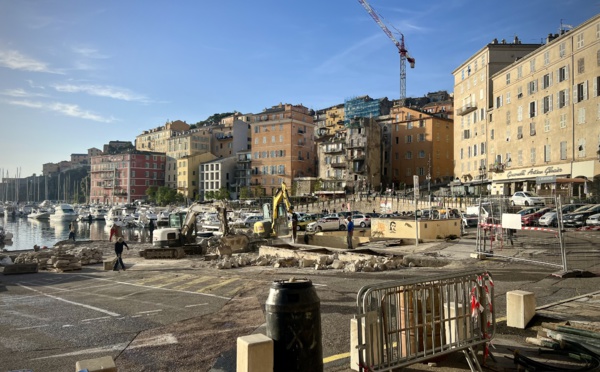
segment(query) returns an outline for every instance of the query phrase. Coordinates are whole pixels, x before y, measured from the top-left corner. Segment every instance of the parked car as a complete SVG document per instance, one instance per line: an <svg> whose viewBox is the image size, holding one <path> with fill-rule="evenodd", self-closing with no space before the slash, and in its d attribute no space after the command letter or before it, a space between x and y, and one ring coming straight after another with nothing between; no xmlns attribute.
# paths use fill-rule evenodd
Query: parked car
<svg viewBox="0 0 600 372"><path fill-rule="evenodd" d="M539 209L538 211L528 214L522 216L521 218L521 222L523 226L534 226L538 224L538 221L544 214L553 210L553 208L547 207L545 208Z"/></svg>
<svg viewBox="0 0 600 372"><path fill-rule="evenodd" d="M329 231L335 231L339 230L342 231L346 230L347 221L343 218L335 216L326 216L314 222L309 223L306 227L306 231L312 232Z"/></svg>
<svg viewBox="0 0 600 372"><path fill-rule="evenodd" d="M263 219L265 218L261 215L252 215L241 219L239 219L231 223L232 228L233 227L253 227L256 222L265 220Z"/></svg>
<svg viewBox="0 0 600 372"><path fill-rule="evenodd" d="M596 214L594 214L589 216L586 220L586 225L591 226L599 226L600 224L600 213Z"/></svg>
<svg viewBox="0 0 600 372"><path fill-rule="evenodd" d="M517 214L519 214L522 216L529 214L534 213L540 209L542 208L540 207L526 207L528 208L524 208L518 211Z"/></svg>
<svg viewBox="0 0 600 372"><path fill-rule="evenodd" d="M594 214L600 213L600 204L596 204L592 205L587 205L579 208L569 213L563 215L563 226L572 226L577 227L584 226L588 217Z"/></svg>
<svg viewBox="0 0 600 372"><path fill-rule="evenodd" d="M477 227L478 225L479 220L479 216L475 214L468 214L462 213L461 216L463 227L467 228L468 227Z"/></svg>
<svg viewBox="0 0 600 372"><path fill-rule="evenodd" d="M380 216L380 214L379 213L375 213L371 212L369 213L365 213L365 215L369 216L371 218L379 218Z"/></svg>
<svg viewBox="0 0 600 372"><path fill-rule="evenodd" d="M317 219L311 215L306 215L298 218L297 229L298 231L305 230L306 230L307 225L312 222L315 222ZM292 222L290 220L289 224L289 228L293 227L292 226Z"/></svg>
<svg viewBox="0 0 600 372"><path fill-rule="evenodd" d="M537 221L540 226L553 227L558 227L558 222L557 213L555 209L546 213ZM563 215L570 212L585 205L586 204L567 204L562 206L561 210Z"/></svg>
<svg viewBox="0 0 600 372"><path fill-rule="evenodd" d="M371 217L365 214L356 214L352 216L352 220L354 221L355 226L359 226L363 228L372 226L371 225Z"/></svg>
<svg viewBox="0 0 600 372"><path fill-rule="evenodd" d="M534 205L545 205L545 202L543 198L532 192L528 191L519 191L514 194L511 198L511 203L514 207L514 205L523 205L527 206Z"/></svg>

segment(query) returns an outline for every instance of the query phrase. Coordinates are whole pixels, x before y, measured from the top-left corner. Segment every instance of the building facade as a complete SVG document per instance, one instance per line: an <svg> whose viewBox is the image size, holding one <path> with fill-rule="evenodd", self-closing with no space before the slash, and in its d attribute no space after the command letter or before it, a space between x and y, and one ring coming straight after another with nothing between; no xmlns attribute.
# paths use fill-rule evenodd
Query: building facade
<svg viewBox="0 0 600 372"><path fill-rule="evenodd" d="M250 124L247 122L238 120L228 125L224 125L214 126L210 128L213 135L211 143L211 152L218 158L234 156L238 151L244 151L249 149L251 145L251 135Z"/></svg>
<svg viewBox="0 0 600 372"><path fill-rule="evenodd" d="M252 138L252 187L254 195L272 195L284 181L290 188L295 177L304 177L316 175L316 164L314 134L315 127L312 114L307 108L301 105L279 104L254 116L251 126Z"/></svg>
<svg viewBox="0 0 600 372"><path fill-rule="evenodd" d="M200 197L201 200L207 200L206 192L219 192L222 188L226 189L230 194L230 199L237 199L237 195L234 195L235 191L232 187L235 179L235 171L237 159L236 155L231 157L223 158L219 158L209 162L204 163L199 166L199 175Z"/></svg>
<svg viewBox="0 0 600 372"><path fill-rule="evenodd" d="M154 152L141 152L134 150L130 152L92 156L90 174L91 178L90 203L104 204L109 205L130 203L136 200L142 200L147 198L146 191L149 187L155 186L157 187L164 186L165 154Z"/></svg>
<svg viewBox="0 0 600 372"><path fill-rule="evenodd" d="M165 186L174 189L178 187L178 175L183 171L187 172L187 165L181 172L178 168L178 160L187 156L206 153L210 152L212 137L212 132L210 127L202 127L175 133L166 140L167 147L166 150L166 161Z"/></svg>
<svg viewBox="0 0 600 372"><path fill-rule="evenodd" d="M179 133L190 130L190 125L183 121L177 120L176 121L168 122L164 125L145 131L141 135L136 136L135 145L136 150L141 151L152 151L166 153L168 150L168 140Z"/></svg>
<svg viewBox="0 0 600 372"><path fill-rule="evenodd" d="M598 124L600 117L600 16L596 16L570 31L548 36L546 44L518 61L504 68L492 76L493 88L493 106L489 112L489 121L487 163L492 182L491 194L512 195L515 191L526 190L535 191L543 195L561 194L567 196L582 195L584 190L583 180L590 180L599 173L600 128Z"/></svg>
<svg viewBox="0 0 600 372"><path fill-rule="evenodd" d="M454 133L454 174L456 178L453 184L453 192L461 194L474 192L474 184L489 183L487 172L483 169L488 162L487 146L488 142L488 112L492 107L493 96L492 75L514 62L539 48L541 44L522 44L516 36L512 44L503 40L499 42L495 40L481 49L466 61L453 71L454 81L454 118L455 122Z"/></svg>
<svg viewBox="0 0 600 372"><path fill-rule="evenodd" d="M199 172L199 168L201 164L215 160L216 156L206 151L205 153L193 155L187 155L177 159L177 191L182 194L189 200L197 200L200 192L200 186L199 181L200 177Z"/></svg>

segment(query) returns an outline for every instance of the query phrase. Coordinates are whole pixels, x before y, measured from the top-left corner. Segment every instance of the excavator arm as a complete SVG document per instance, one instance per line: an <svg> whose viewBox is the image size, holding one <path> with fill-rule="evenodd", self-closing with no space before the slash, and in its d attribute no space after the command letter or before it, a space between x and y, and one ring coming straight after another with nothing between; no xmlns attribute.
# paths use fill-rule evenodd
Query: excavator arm
<svg viewBox="0 0 600 372"><path fill-rule="evenodd" d="M196 224L196 219L199 214L203 212L201 205L196 202L189 207L181 230L181 234L184 238L187 243L195 241L192 239L194 232Z"/></svg>

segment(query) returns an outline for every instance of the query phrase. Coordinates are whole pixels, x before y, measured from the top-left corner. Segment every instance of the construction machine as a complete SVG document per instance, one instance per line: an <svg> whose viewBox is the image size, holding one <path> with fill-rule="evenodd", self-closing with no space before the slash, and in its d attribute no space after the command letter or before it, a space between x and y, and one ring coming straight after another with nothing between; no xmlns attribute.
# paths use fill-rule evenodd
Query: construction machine
<svg viewBox="0 0 600 372"><path fill-rule="evenodd" d="M275 237L289 234L288 221L288 214L293 213L293 207L291 204L285 182L282 182L281 186L277 191L273 197L272 204L266 202L263 206L263 210L264 220L254 223L254 233L259 236L266 237Z"/></svg>
<svg viewBox="0 0 600 372"><path fill-rule="evenodd" d="M158 229L153 232L153 239L152 244L156 247L179 247L188 244L192 244L196 243L196 219L198 215L205 212L206 207L198 203L194 203L185 211L174 212L169 215L169 223L168 227Z"/></svg>

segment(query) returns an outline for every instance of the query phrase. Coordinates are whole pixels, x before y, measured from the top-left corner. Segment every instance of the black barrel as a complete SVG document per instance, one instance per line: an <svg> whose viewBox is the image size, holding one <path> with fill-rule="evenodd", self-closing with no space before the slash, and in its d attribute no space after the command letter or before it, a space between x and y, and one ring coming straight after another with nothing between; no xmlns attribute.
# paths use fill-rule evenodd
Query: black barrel
<svg viewBox="0 0 600 372"><path fill-rule="evenodd" d="M274 342L274 372L323 372L323 365L321 331L320 300L310 280L305 279L273 281L266 303L266 312L267 334Z"/></svg>

